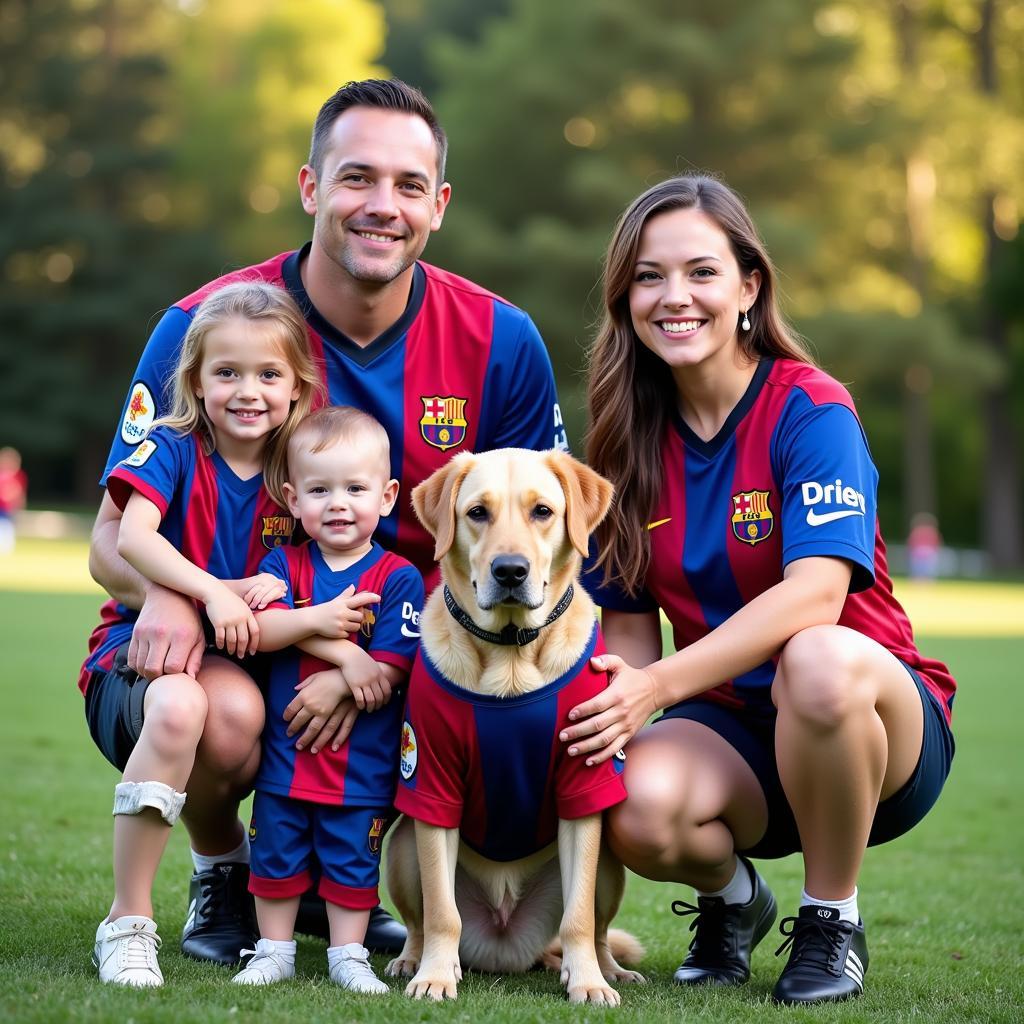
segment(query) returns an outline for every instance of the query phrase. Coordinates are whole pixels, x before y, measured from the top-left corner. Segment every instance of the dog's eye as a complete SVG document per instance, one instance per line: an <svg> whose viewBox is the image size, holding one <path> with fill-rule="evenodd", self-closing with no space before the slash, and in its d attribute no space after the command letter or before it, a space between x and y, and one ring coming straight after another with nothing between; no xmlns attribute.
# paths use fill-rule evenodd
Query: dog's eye
<svg viewBox="0 0 1024 1024"><path fill-rule="evenodd" d="M486 508L481 505L476 505L467 510L466 517L475 522L486 522L488 518L488 513Z"/></svg>
<svg viewBox="0 0 1024 1024"><path fill-rule="evenodd" d="M539 520L547 520L554 514L551 508L542 504L538 504L532 511L532 518Z"/></svg>

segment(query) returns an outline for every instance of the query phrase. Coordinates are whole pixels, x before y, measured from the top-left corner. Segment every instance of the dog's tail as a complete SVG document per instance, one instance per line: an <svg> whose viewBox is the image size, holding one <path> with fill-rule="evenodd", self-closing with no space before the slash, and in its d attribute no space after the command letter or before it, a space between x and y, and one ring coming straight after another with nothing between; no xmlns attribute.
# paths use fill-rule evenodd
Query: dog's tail
<svg viewBox="0 0 1024 1024"><path fill-rule="evenodd" d="M621 929L611 928L608 932L608 946L613 960L624 965L635 965L641 962L646 954L646 950L642 943L632 934ZM562 948L560 938L555 938L547 947L538 962L546 969L560 971L562 962Z"/></svg>

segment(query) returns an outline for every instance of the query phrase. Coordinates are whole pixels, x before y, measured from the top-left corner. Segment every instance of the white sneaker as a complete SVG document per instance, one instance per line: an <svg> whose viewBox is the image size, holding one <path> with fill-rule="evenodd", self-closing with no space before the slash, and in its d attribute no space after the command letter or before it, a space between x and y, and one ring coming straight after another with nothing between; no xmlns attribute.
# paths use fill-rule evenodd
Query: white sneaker
<svg viewBox="0 0 1024 1024"><path fill-rule="evenodd" d="M328 952L329 976L332 981L345 989L366 994L387 994L390 990L387 984L377 978L368 960L369 951L359 943L352 943L339 947L332 947Z"/></svg>
<svg viewBox="0 0 1024 1024"><path fill-rule="evenodd" d="M162 985L164 979L158 963L157 952L161 943L154 920L143 916L124 916L112 921L104 921L97 929L92 963L98 968L99 977L102 982L139 987L153 987Z"/></svg>
<svg viewBox="0 0 1024 1024"><path fill-rule="evenodd" d="M252 957L243 969L232 979L235 984L255 986L261 986L273 984L292 978L294 974L294 952L288 957L273 940L260 938L257 943L255 950L241 950L241 956L252 955Z"/></svg>

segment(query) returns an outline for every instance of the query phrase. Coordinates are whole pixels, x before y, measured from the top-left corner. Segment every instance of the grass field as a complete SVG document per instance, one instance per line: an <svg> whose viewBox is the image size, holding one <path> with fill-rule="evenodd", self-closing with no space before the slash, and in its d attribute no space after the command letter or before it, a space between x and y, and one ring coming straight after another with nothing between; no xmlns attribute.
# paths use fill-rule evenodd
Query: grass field
<svg viewBox="0 0 1024 1024"><path fill-rule="evenodd" d="M0 611L4 658L0 735L0 1021L225 1022L242 1020L281 1021L459 1022L662 1021L1020 1021L1024 1015L1024 810L1019 722L1024 718L1022 589L971 587L940 585L921 591L915 619L924 649L949 663L961 684L954 720L958 750L951 779L937 808L912 834L868 854L861 881L861 906L867 923L871 963L866 997L856 1002L811 1010L776 1009L767 998L781 963L771 955L782 939L773 934L757 949L751 984L732 991L683 992L669 984L690 936L668 909L672 898L690 898L687 890L631 878L619 924L645 940L647 986L624 988L619 1010L568 1007L552 974L507 978L469 975L457 1002L439 1006L411 1002L399 992L376 1002L345 995L327 982L323 943L300 939L297 982L270 991L241 990L230 984L231 972L187 962L177 951L176 937L184 916L189 868L184 830L174 836L156 887L157 916L166 942L160 959L168 982L161 991L119 991L99 985L89 961L92 937L110 899L110 806L116 777L90 743L74 681L98 604L95 594L57 591L89 589L79 548L22 547L17 572L0 564ZM760 863L786 914L793 912L802 881L798 859ZM965 620L983 624L986 635L966 635ZM68 559L78 560L75 578L65 571Z"/></svg>

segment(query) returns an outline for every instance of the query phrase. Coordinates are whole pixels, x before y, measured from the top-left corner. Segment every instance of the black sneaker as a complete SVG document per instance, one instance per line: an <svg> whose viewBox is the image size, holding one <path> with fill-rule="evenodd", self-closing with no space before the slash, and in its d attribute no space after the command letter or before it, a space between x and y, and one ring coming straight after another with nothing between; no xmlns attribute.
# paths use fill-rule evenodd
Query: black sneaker
<svg viewBox="0 0 1024 1024"><path fill-rule="evenodd" d="M371 909L364 944L373 953L397 955L403 949L407 933L405 927L379 905ZM301 897L295 928L297 932L329 941L329 928L324 900L312 890Z"/></svg>
<svg viewBox="0 0 1024 1024"><path fill-rule="evenodd" d="M751 952L771 928L777 914L776 899L748 860L740 856L740 861L750 873L754 892L747 904L728 904L718 897L699 897L697 907L679 900L672 903L672 911L679 916L697 915L690 927L696 933L690 945L688 954L674 976L675 983L682 985L739 985L749 980Z"/></svg>
<svg viewBox="0 0 1024 1024"><path fill-rule="evenodd" d="M189 893L189 909L182 935L182 953L194 959L228 965L239 965L242 948L253 949L259 937L252 895L248 892L249 868L246 864L225 862L216 864L211 870L192 874Z"/></svg>
<svg viewBox="0 0 1024 1024"><path fill-rule="evenodd" d="M780 930L787 938L775 955L779 955L791 946L789 960L773 991L773 997L777 1002L789 1004L838 1001L862 995L869 959L863 922L856 925L840 919L837 909L818 905L800 907L798 916L785 918L781 923Z"/></svg>

